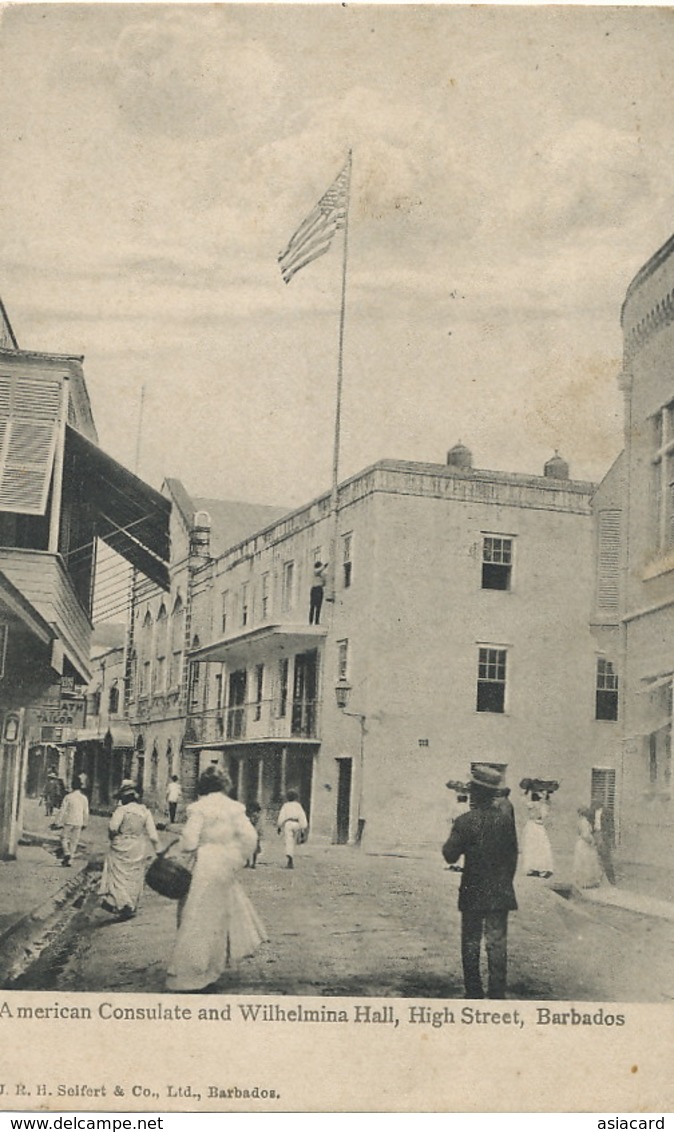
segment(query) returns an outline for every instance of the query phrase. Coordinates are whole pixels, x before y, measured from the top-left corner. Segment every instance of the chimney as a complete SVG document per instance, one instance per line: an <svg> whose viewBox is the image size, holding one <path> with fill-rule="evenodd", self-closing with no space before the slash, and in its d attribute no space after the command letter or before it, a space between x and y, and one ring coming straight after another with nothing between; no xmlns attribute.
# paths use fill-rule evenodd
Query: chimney
<svg viewBox="0 0 674 1132"><path fill-rule="evenodd" d="M569 480L570 476L570 471L568 463L560 456L556 449L554 456L544 464L544 477L561 480Z"/></svg>
<svg viewBox="0 0 674 1132"><path fill-rule="evenodd" d="M464 469L472 469L472 454L470 450L460 442L450 449L447 454L447 465L453 467Z"/></svg>

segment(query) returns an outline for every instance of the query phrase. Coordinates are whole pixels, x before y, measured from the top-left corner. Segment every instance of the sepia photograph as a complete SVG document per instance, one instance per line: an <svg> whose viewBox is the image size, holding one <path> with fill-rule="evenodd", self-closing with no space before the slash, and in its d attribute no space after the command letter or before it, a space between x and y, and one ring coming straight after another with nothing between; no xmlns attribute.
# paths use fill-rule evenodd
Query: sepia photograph
<svg viewBox="0 0 674 1132"><path fill-rule="evenodd" d="M0 1053L0 1105L6 1109L395 1110L670 1108L674 979L672 724L674 707L674 143L670 110L674 18L670 7L332 4L15 3L0 8ZM569 1066L551 1097L513 1075L514 1063Z"/></svg>

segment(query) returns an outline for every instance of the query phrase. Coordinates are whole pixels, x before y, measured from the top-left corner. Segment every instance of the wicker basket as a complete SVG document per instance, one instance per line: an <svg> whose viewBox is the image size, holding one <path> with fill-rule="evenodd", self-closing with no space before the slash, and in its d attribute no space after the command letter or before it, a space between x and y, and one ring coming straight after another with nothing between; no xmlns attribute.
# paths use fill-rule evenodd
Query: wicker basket
<svg viewBox="0 0 674 1132"><path fill-rule="evenodd" d="M170 845L158 854L147 870L145 880L149 887L159 894L170 899L183 899L188 893L192 877L191 871L177 860L165 856L172 845Z"/></svg>

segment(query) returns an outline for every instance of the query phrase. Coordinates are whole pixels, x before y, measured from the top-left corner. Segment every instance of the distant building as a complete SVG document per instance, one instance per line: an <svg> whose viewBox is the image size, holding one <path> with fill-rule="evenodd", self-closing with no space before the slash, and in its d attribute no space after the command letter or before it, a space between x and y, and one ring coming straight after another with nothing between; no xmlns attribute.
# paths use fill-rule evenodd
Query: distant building
<svg viewBox="0 0 674 1132"><path fill-rule="evenodd" d="M195 583L210 562L212 554L218 554L284 513L281 508L201 497L190 497L179 479L166 479L162 492L171 505L171 549L170 590L165 595L158 587L142 582L138 585L132 607L127 674L127 716L133 732L134 753L131 772L146 803L160 811L164 808L167 782L172 773L180 773L186 797L194 797L199 760L194 756L188 732L188 656L191 648L200 646L199 636L193 625Z"/></svg>
<svg viewBox="0 0 674 1132"><path fill-rule="evenodd" d="M259 801L271 822L288 787L297 788L311 819L312 837L345 844L363 836L377 846L436 844L446 831L447 778L465 779L472 763L487 761L503 768L517 808L519 781L525 777L555 778L562 783L554 801L553 842L571 851L577 806L588 803L597 768L616 770L620 751L618 717L599 693L614 664L612 629L603 606L591 630L589 620L597 605L592 484L571 480L563 459L554 456L541 477L474 469L468 449L457 445L442 465L383 460L341 484L336 525L328 495L254 529L216 554L208 547L206 521L195 546L199 525L185 504L173 509L184 530L175 547L170 603L139 603L135 618L136 675L130 721L159 769L144 777L146 792L160 790L169 765L177 771L182 712L186 717L180 770L188 792L199 769L214 762L229 769L242 802ZM316 562L329 563L320 624L308 623ZM188 678L180 691L178 669Z"/></svg>
<svg viewBox="0 0 674 1132"><path fill-rule="evenodd" d="M125 718L126 628L123 624L100 625L94 632L91 653L92 678L86 690L85 724L77 732L74 746L72 775L85 771L91 786L90 802L93 809L106 811L114 804L115 794L122 780L131 774L134 746L133 732Z"/></svg>

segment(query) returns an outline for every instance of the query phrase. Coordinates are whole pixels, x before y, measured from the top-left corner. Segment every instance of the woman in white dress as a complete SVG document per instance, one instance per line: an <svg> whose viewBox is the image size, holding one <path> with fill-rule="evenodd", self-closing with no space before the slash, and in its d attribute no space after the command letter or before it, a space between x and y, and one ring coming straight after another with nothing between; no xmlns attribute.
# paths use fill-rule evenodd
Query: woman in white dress
<svg viewBox="0 0 674 1132"><path fill-rule="evenodd" d="M578 812L577 838L574 851L573 866L573 882L578 889L598 887L602 877L602 869L595 841L592 822L593 814L591 810L580 808Z"/></svg>
<svg viewBox="0 0 674 1132"><path fill-rule="evenodd" d="M522 864L525 874L531 876L550 877L553 872L553 855L548 835L544 825L550 811L548 799L536 792L531 792L531 800L527 802L528 814L528 819L524 828L522 850Z"/></svg>
<svg viewBox="0 0 674 1132"><path fill-rule="evenodd" d="M122 919L131 918L137 911L143 889L147 859L152 847L156 854L159 844L159 838L153 818L148 808L140 803L132 783L122 783L119 793L119 804L111 817L108 829L110 844L103 871L99 892L102 898L102 906L105 911L118 914Z"/></svg>
<svg viewBox="0 0 674 1132"><path fill-rule="evenodd" d="M227 796L232 784L225 774L210 769L200 777L198 785L199 799L187 807L187 819L182 835L179 850L193 859L192 881L186 898L178 905L178 934L167 974L167 989L177 991L201 991L214 984L226 969L253 952L267 938L262 924L236 877L257 846L257 833L246 816L244 806Z"/></svg>

